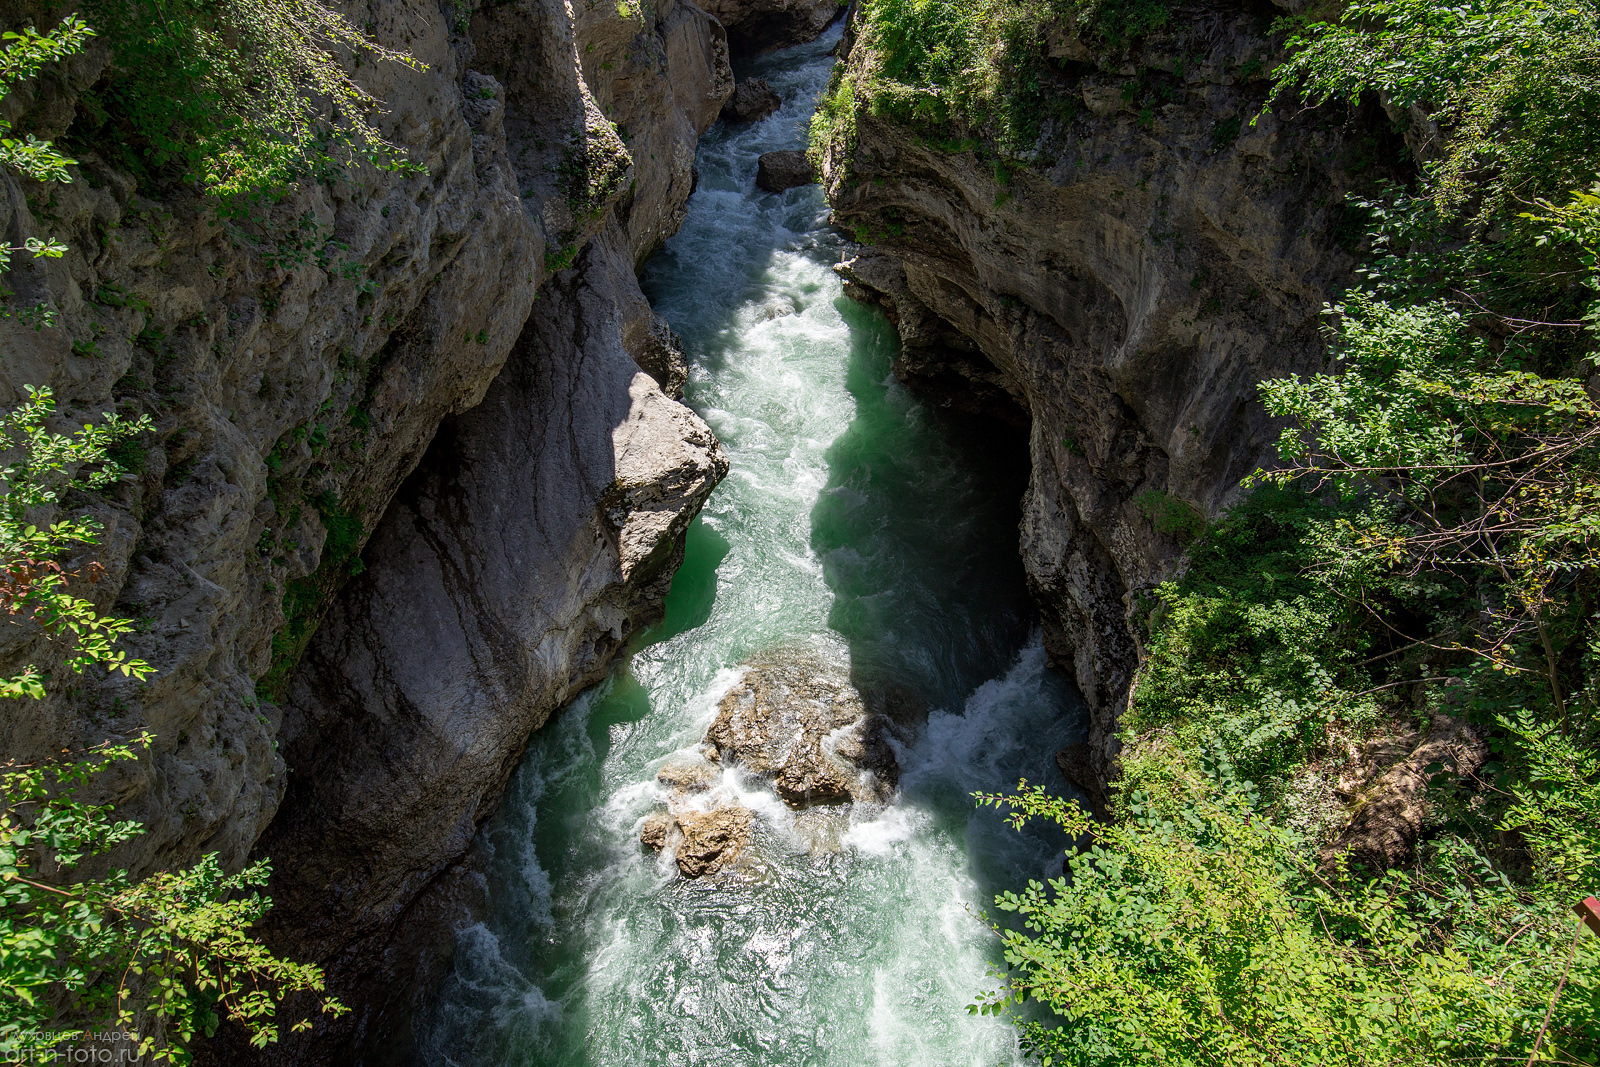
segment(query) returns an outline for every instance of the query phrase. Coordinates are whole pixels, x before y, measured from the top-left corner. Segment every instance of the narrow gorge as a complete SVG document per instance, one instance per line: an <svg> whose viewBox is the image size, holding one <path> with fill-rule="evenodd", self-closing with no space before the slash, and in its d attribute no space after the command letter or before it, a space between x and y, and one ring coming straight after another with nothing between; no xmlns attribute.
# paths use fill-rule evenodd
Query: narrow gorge
<svg viewBox="0 0 1600 1067"><path fill-rule="evenodd" d="M1037 1060L1024 1024L1049 1012L967 1010L1007 973L996 894L1057 878L1088 838L1038 821L1016 832L992 796L1031 783L1108 820L1131 706L1191 547L1244 499L1243 478L1284 461L1259 383L1327 367L1326 309L1375 247L1354 200L1414 179L1442 144L1427 110L1373 95L1348 107L1287 107L1271 94L1293 0L1027 7L1025 64L993 75L1011 103L976 120L959 88L905 57L951 27L942 7L828 0L353 0L340 14L399 58L343 58L406 166L353 165L224 212L136 137L104 138L119 58L103 34L6 92L0 120L72 151L70 184L0 173L6 244L60 241L62 255L12 259L0 327L0 390L9 409L49 386L62 430L114 411L152 426L113 449L121 478L65 502L104 527L97 546L61 558L79 596L135 624L118 645L152 666L149 678L83 673L36 626L7 629L7 673L43 663L50 693L0 722L0 749L18 766L149 732L151 747L95 778L86 797L145 827L84 867L141 878L216 856L228 872L269 859L271 910L253 930L276 954L318 965L345 1014L300 991L279 1010L314 1022L260 1047L216 1021L193 1041L199 1064L537 1065L1023 1064ZM1467 777L1486 761L1483 738L1421 698L1391 723L1347 745L1304 840L1330 841L1387 776L1438 766ZM1420 800L1385 825L1395 857L1409 855L1425 818ZM44 0L0 0L7 27L60 20ZM960 78L1015 47L979 7L992 41ZM1105 9L1151 21L1108 31Z"/></svg>

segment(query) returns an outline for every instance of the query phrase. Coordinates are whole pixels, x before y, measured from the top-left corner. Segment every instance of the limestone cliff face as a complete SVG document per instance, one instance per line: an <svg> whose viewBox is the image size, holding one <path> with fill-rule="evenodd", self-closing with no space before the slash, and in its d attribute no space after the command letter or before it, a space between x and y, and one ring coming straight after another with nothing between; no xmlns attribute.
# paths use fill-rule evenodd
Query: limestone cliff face
<svg viewBox="0 0 1600 1067"><path fill-rule="evenodd" d="M1024 505L1020 545L1054 660L1072 669L1093 710L1092 763L1102 778L1110 772L1116 722L1138 659L1129 615L1139 594L1169 574L1182 546L1173 531L1189 508L1209 516L1235 499L1240 478L1271 460L1276 430L1255 398L1258 380L1319 365L1319 310L1347 277L1353 258L1341 242L1345 193L1397 139L1369 117L1266 114L1251 128L1267 92L1259 72L1273 52L1254 13L1224 2L1181 7L1169 31L1117 56L1098 56L1061 26L1048 35L1054 90L1075 104L1073 117L1045 119L1037 145L1019 165L946 149L871 114L858 90L854 138L835 143L822 170L837 219L870 244L841 269L853 294L888 306L906 342L898 371L958 411L993 412L1016 402L1031 418L1031 481ZM847 76L859 77L875 60L859 43L847 59Z"/></svg>
<svg viewBox="0 0 1600 1067"><path fill-rule="evenodd" d="M72 185L39 185L0 175L0 223L10 244L38 234L70 245L66 259L19 262L7 278L13 305L54 307L60 325L39 330L14 317L0 322L0 403L15 405L25 383L55 388L66 424L108 409L151 413L159 426L132 456L139 471L109 494L72 502L102 518L106 578L85 593L142 623L129 648L158 668L147 684L90 676L0 722L0 751L18 759L151 729L155 750L108 786L112 799L149 830L110 859L139 873L216 852L235 867L254 851L274 857L283 907L274 938L286 951L361 968L361 953L465 847L476 821L490 811L529 733L570 694L599 675L628 633L657 612L685 527L727 466L714 436L635 363L671 365L670 338L639 292L633 268L678 227L693 181L693 147L733 87L723 28L694 4L672 0L644 7L519 0L475 10L375 0L345 14L428 67L365 66L357 76L389 109L383 123L421 169L413 176L366 172L313 187L231 229L183 188L145 189L110 163L82 150ZM18 129L58 137L109 62L102 48L51 71L5 104ZM0 649L7 667L49 658L35 637L13 626ZM0 6L8 27L44 13L12 1Z"/></svg>

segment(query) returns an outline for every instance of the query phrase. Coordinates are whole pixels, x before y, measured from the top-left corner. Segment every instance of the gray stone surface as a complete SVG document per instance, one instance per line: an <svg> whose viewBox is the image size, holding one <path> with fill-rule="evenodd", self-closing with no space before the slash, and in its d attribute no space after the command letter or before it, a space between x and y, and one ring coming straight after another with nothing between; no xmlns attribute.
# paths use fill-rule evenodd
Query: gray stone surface
<svg viewBox="0 0 1600 1067"><path fill-rule="evenodd" d="M0 222L10 243L41 235L71 247L63 260L19 261L6 280L22 305L48 301L61 315L54 330L0 320L0 403L15 404L25 384L53 386L66 424L114 407L155 417L138 476L110 495L71 502L102 517L105 579L86 592L142 624L127 646L158 669L146 685L92 675L0 724L0 751L18 760L152 729L153 755L100 782L104 796L149 830L101 861L142 873L218 851L228 867L270 853L279 907L267 932L277 949L328 964L330 981L357 1010L335 1028L287 1040L266 1056L282 1062L350 1062L369 1035L388 1033L418 956L448 934L457 865L477 822L492 810L531 730L576 689L599 675L628 632L656 615L686 525L727 464L709 429L639 369L651 362L669 390L682 371L637 285L634 268L680 225L693 181L694 144L734 88L724 30L697 6L672 0L642 8L516 0L470 14L373 0L359 20L384 43L410 50L428 69L364 64L355 75L384 105L383 128L421 169L305 187L243 228L256 245L229 234L206 204L181 191L161 200L88 150L69 185L32 186L0 173ZM5 117L39 136L58 136L109 59L100 43L5 99ZM51 666L50 649L17 627L0 639L0 661ZM0 0L5 25L47 21L42 6ZM256 1054L223 1047L214 1062L243 1063ZM302 260L277 253L310 241Z"/></svg>
<svg viewBox="0 0 1600 1067"><path fill-rule="evenodd" d="M722 117L726 122L748 123L762 120L778 110L782 102L781 98L764 79L752 77L738 83L734 92L723 106Z"/></svg>
<svg viewBox="0 0 1600 1067"><path fill-rule="evenodd" d="M818 179L805 151L783 150L763 154L758 159L756 183L759 188L774 193L780 193L789 189L815 183Z"/></svg>
<svg viewBox="0 0 1600 1067"><path fill-rule="evenodd" d="M885 304L905 341L896 372L962 414L1024 412L1031 423L1032 480L1024 503L1021 548L1053 660L1073 671L1093 710L1090 762L1102 780L1110 773L1116 720L1134 674L1138 652L1128 616L1140 594L1170 574L1182 545L1153 525L1149 500L1166 500L1210 516L1238 498L1240 478L1273 459L1277 429L1256 399L1260 379L1320 366L1320 308L1345 282L1354 259L1338 239L1345 189L1382 171L1373 162L1399 154L1380 114L1363 114L1342 126L1321 113L1268 112L1253 126L1267 83L1239 76L1246 60L1271 53L1251 13L1227 2L1197 5L1129 54L1100 61L1061 25L1048 34L1049 47L1085 104L1070 122L1047 116L1025 166L1000 167L972 152L947 152L857 106L855 141L832 146L821 171L839 222L871 232L874 243L840 268L852 296ZM846 61L858 76L874 61L858 43ZM1151 79L1159 80L1165 97L1145 109Z"/></svg>

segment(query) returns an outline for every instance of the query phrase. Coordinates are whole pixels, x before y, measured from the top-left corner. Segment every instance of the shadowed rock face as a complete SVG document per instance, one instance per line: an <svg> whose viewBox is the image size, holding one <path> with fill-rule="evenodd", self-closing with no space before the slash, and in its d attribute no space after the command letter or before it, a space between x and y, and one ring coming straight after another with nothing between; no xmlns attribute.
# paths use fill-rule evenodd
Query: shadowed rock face
<svg viewBox="0 0 1600 1067"><path fill-rule="evenodd" d="M744 123L759 121L776 112L781 106L781 98L763 78L749 78L738 83L733 94L723 106L722 116L725 121Z"/></svg>
<svg viewBox="0 0 1600 1067"><path fill-rule="evenodd" d="M1025 502L1020 545L1053 660L1072 670L1094 713L1087 762L1102 783L1111 774L1115 728L1138 658L1128 616L1142 594L1168 575L1183 546L1151 518L1171 507L1212 515L1237 499L1239 479L1273 460L1277 429L1255 398L1260 379L1320 367L1319 312L1348 276L1353 259L1340 239L1346 189L1383 171L1373 160L1399 159L1401 142L1379 115L1264 114L1253 127L1267 83L1243 77L1249 58L1272 55L1253 12L1215 0L1188 6L1163 34L1103 62L1061 26L1048 35L1058 92L1081 98L1070 122L1047 116L1026 166L1001 167L971 151L951 152L873 114L857 90L854 141L833 144L821 171L836 218L874 241L840 269L851 295L885 305L905 342L895 372L955 412L1022 412L1031 423L1032 476ZM873 60L858 42L846 60L850 72L865 73ZM1142 115L1141 93L1157 101Z"/></svg>
<svg viewBox="0 0 1600 1067"><path fill-rule="evenodd" d="M709 0L703 7L727 28L730 42L737 51L758 52L814 40L844 8L837 0Z"/></svg>
<svg viewBox="0 0 1600 1067"><path fill-rule="evenodd" d="M1352 763L1350 780L1339 782L1338 795L1349 804L1345 820L1321 852L1321 862L1328 864L1345 855L1378 871L1401 866L1412 859L1416 842L1433 809L1427 795L1430 780L1440 773L1463 779L1475 773L1489 757L1488 746L1470 724L1445 714L1433 713L1424 731L1404 731L1371 745Z"/></svg>
<svg viewBox="0 0 1600 1067"><path fill-rule="evenodd" d="M757 187L767 191L777 193L816 182L815 171L805 151L767 152L758 158Z"/></svg>

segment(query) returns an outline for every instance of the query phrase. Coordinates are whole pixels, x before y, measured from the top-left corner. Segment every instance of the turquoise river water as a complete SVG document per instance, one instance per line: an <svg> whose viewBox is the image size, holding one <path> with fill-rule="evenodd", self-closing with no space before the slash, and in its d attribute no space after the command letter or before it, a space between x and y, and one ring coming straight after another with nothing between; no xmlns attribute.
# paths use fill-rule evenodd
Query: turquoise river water
<svg viewBox="0 0 1600 1067"><path fill-rule="evenodd" d="M486 826L489 914L459 932L454 968L416 1024L420 1062L458 1067L717 1065L721 1067L990 1067L1021 1062L1011 1025L965 1012L998 957L997 940L978 916L998 890L1059 873L1062 839L1013 833L994 814L975 811L970 792L1008 790L1021 778L1058 784L1051 754L1083 731L1081 707L1069 686L1045 667L1015 548L1027 454L1003 433L946 424L892 380L895 332L882 315L846 300L831 268L845 249L816 186L771 196L753 186L759 153L804 145L804 125L829 75L837 30L818 42L762 58L754 67L785 99L781 111L754 126L713 128L699 147L701 182L682 230L646 268L645 291L682 337L693 367L685 398L715 430L731 455L731 471L688 534L686 562L672 583L667 619L643 638L610 678L566 707L533 740L500 810ZM814 648L868 687L889 684L914 691L930 710L899 749L901 793L885 810L842 814L825 843L804 832L769 789L724 775L758 817L750 865L694 882L638 843L640 823L662 800L654 774L672 755L696 746L743 659L778 646Z"/></svg>

